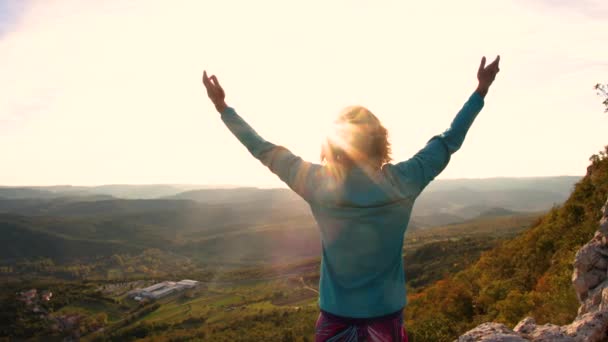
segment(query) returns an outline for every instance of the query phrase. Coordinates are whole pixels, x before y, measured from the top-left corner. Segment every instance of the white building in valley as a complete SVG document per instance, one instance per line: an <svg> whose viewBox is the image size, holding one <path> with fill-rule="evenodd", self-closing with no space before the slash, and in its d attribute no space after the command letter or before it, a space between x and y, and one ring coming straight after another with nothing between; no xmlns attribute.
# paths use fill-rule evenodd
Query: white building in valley
<svg viewBox="0 0 608 342"><path fill-rule="evenodd" d="M153 285L142 289L136 289L129 292L129 296L134 298L136 300L142 300L143 298L158 299L169 295L175 293L183 291L187 289L196 288L199 284L199 282L194 280L185 279L177 282L170 281L166 281L159 283Z"/></svg>

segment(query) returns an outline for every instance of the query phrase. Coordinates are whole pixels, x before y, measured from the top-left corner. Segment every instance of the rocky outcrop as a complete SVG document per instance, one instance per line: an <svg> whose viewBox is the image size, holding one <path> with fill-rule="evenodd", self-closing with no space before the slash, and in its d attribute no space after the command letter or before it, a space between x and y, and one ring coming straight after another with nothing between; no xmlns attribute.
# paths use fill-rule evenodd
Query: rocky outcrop
<svg viewBox="0 0 608 342"><path fill-rule="evenodd" d="M512 330L502 324L494 323L484 323L466 333L458 338L457 342L474 342L478 341L491 342L516 342L523 341L546 342L595 342L608 341L608 200L602 208L602 217L599 228L592 239L578 251L575 257L572 282L578 298L581 303L577 316L572 323L562 326L551 324L537 325L532 317L523 318Z"/></svg>
<svg viewBox="0 0 608 342"><path fill-rule="evenodd" d="M458 339L458 342L492 341L517 342L524 342L528 341L512 331L503 324L495 323L483 323L474 329L467 332Z"/></svg>

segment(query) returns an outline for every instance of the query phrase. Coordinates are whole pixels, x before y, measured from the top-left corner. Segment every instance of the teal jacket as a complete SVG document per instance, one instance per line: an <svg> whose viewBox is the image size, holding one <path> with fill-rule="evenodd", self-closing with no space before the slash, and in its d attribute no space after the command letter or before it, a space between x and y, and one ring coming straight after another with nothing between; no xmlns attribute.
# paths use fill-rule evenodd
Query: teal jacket
<svg viewBox="0 0 608 342"><path fill-rule="evenodd" d="M415 200L427 185L447 166L451 155L461 147L467 132L485 103L483 97L475 91L470 97L446 131L430 139L426 146L409 159L395 164L387 163L378 170L371 170L356 166L347 171L341 182L337 182L325 166L304 161L283 147L272 144L261 137L229 106L221 114L222 120L229 129L254 157L258 159L307 202L320 229L322 246L319 305L322 310L341 316L357 318L367 318L381 316L401 310L406 305L406 292L402 252L404 236Z"/></svg>

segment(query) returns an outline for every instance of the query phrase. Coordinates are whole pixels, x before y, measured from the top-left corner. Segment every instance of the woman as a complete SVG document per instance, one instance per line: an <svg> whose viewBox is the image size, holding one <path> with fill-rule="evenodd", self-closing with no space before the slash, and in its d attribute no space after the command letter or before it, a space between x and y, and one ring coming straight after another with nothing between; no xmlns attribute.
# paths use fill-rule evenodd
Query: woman
<svg viewBox="0 0 608 342"><path fill-rule="evenodd" d="M225 94L216 77L203 74L203 81L209 96L227 127L248 150L309 204L321 232L322 252L319 307L321 311L315 327L316 341L407 341L402 314L406 301L404 271L402 254L403 240L414 202L426 186L447 166L451 155L459 149L469 128L484 105L484 98L499 69L499 56L487 66L483 57L477 73L478 86L445 132L432 138L425 147L408 160L394 164L390 163L390 147L386 130L372 113L363 107L349 107L334 123L335 130L323 145L321 156L322 165L304 161L283 147L275 145L263 139L224 101Z"/></svg>

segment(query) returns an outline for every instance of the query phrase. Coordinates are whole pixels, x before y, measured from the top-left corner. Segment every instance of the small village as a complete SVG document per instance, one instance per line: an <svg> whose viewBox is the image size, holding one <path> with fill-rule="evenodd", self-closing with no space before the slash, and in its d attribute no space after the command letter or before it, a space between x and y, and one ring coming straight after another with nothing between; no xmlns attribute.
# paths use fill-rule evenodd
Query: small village
<svg viewBox="0 0 608 342"><path fill-rule="evenodd" d="M39 305L42 302L49 302L54 294L49 290L41 291L39 294L37 289L29 289L31 290L20 292L18 295L18 299L26 304L26 306L31 307L34 313L44 313L45 310Z"/></svg>
<svg viewBox="0 0 608 342"><path fill-rule="evenodd" d="M52 331L67 333L71 338L78 339L82 333L91 332L101 332L108 323L107 315L103 313L89 317L80 313L65 313L55 312L51 309L48 309L52 303L54 293L49 289L42 290L34 288L16 293L17 300L23 303L27 311L32 315L37 316L37 319L49 322L49 326ZM145 307L158 299L199 287L199 282L195 280L184 279L179 281L164 281L142 288L135 288L125 293L119 290L122 288L145 285L145 282L140 281L115 284L114 286L106 285L98 288L99 293L107 292L111 287L114 291L123 293L124 298L128 298L137 302Z"/></svg>
<svg viewBox="0 0 608 342"><path fill-rule="evenodd" d="M86 327L85 331L96 331L102 329L107 322L107 315L103 314L97 316L93 319L85 320L83 315L74 313L70 314L53 314L46 309L44 304L49 303L53 297L53 292L49 290L40 291L35 288L17 293L17 299L25 304L26 308L40 319L50 321L51 330L55 331L70 332L73 337L78 337L82 326Z"/></svg>

